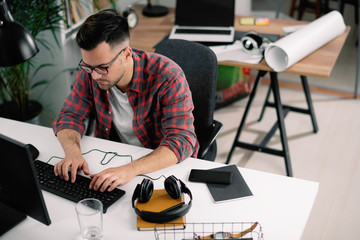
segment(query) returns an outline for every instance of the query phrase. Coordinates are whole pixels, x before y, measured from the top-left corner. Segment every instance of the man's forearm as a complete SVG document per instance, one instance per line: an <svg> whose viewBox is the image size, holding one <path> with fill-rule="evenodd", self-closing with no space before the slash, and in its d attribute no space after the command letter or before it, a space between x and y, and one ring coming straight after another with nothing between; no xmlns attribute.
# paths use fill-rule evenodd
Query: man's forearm
<svg viewBox="0 0 360 240"><path fill-rule="evenodd" d="M178 160L174 152L172 151L168 148L164 146L157 147L154 151L147 155L137 160L132 162L130 165L133 169L135 175L143 174L152 172L168 167L177 163L178 163Z"/></svg>
<svg viewBox="0 0 360 240"><path fill-rule="evenodd" d="M92 181L90 184L90 188L96 190L100 189L102 192L106 190L111 191L117 186L126 184L133 178L138 175L153 172L170 166L176 164L178 160L174 152L168 148L164 146L160 146L149 154L137 160L125 165L119 167L113 168L109 168L104 170L99 173L90 175Z"/></svg>
<svg viewBox="0 0 360 240"><path fill-rule="evenodd" d="M54 166L54 172L56 176L59 176L67 181L69 180L69 174L68 172L70 167L71 173L71 182L75 182L77 170L80 169L86 174L89 175L90 173L87 163L82 156L80 146L81 135L77 131L70 129L63 129L57 133L57 137L61 144L65 153L65 158Z"/></svg>
<svg viewBox="0 0 360 240"><path fill-rule="evenodd" d="M65 157L77 156L81 155L80 143L81 137L80 133L74 130L70 129L64 129L60 131L57 134L58 139L65 153Z"/></svg>

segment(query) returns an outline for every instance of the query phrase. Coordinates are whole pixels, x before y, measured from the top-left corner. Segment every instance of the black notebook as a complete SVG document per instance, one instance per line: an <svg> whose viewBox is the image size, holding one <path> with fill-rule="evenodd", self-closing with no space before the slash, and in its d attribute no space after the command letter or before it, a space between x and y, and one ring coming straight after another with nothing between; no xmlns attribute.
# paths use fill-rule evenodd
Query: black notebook
<svg viewBox="0 0 360 240"><path fill-rule="evenodd" d="M215 203L217 203L253 196L253 195L250 189L241 174L236 165L228 165L228 166L217 168L212 169L210 170L223 171L231 171L232 175L231 184L226 185L222 184L207 183L207 186L212 196Z"/></svg>

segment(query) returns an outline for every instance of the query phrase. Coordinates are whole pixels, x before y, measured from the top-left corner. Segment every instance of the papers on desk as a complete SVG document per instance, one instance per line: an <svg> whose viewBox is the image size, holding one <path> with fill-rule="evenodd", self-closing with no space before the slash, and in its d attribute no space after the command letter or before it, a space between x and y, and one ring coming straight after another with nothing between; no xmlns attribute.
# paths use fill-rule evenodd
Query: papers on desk
<svg viewBox="0 0 360 240"><path fill-rule="evenodd" d="M243 46L239 40L238 40L231 44L229 45L213 46L209 48L216 54L218 62L223 61L232 61L243 62L252 64L256 64L260 62L263 58L263 54L250 54L246 52L245 51L243 47Z"/></svg>

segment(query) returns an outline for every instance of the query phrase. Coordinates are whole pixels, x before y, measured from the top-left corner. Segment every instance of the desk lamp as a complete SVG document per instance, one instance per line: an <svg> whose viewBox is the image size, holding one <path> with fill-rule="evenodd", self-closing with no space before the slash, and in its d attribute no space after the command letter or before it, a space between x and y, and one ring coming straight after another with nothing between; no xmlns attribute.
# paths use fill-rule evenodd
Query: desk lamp
<svg viewBox="0 0 360 240"><path fill-rule="evenodd" d="M5 0L0 0L0 67L5 67L19 64L31 58L37 54L39 50L32 36L28 30L22 25L14 20L8 8L7 4Z"/></svg>
<svg viewBox="0 0 360 240"><path fill-rule="evenodd" d="M158 17L163 16L167 14L168 14L169 9L163 6L159 6L157 5L155 6L151 4L151 0L148 0L148 2L147 6L143 8L143 12L142 10L143 15L150 17Z"/></svg>

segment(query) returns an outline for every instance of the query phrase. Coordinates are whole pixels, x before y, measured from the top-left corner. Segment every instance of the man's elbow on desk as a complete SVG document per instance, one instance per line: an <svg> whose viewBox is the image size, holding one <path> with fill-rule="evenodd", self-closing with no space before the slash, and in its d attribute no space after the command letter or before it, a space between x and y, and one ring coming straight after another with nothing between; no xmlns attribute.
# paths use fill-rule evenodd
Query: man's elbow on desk
<svg viewBox="0 0 360 240"><path fill-rule="evenodd" d="M188 133L180 135L175 135L169 136L160 143L160 146L164 146L170 149L176 156L178 160L178 162L180 162L190 157L192 157L196 158L200 147L199 148L199 143L195 134L190 132L188 132Z"/></svg>

